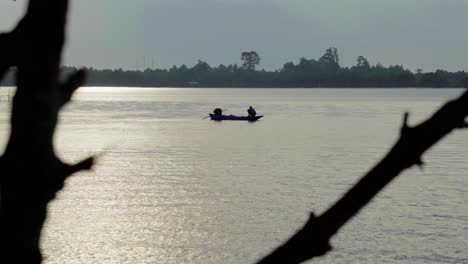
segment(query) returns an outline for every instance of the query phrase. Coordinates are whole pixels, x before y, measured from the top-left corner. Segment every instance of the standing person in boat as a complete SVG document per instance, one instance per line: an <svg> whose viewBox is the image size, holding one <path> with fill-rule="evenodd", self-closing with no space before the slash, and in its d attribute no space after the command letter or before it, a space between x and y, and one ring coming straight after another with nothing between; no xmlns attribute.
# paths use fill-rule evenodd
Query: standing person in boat
<svg viewBox="0 0 468 264"><path fill-rule="evenodd" d="M251 105L247 111L249 116L250 117L254 118L256 116L256 112L254 108L253 108Z"/></svg>

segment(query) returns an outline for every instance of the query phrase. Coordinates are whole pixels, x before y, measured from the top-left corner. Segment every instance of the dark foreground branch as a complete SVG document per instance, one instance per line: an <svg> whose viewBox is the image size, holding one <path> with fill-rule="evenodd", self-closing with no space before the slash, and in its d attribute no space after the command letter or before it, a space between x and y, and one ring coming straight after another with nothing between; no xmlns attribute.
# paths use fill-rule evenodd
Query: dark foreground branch
<svg viewBox="0 0 468 264"><path fill-rule="evenodd" d="M60 101L61 105L64 105L70 101L72 96L77 89L82 86L83 86L86 80L86 72L83 70L79 70L70 76L66 81L61 87L60 90Z"/></svg>
<svg viewBox="0 0 468 264"><path fill-rule="evenodd" d="M0 63L0 80L3 79L4 75L8 70L8 69L15 64L14 59L16 51L14 38L12 33L2 33L4 34L0 34L0 58L1 56Z"/></svg>
<svg viewBox="0 0 468 264"><path fill-rule="evenodd" d="M68 0L30 0L27 12L16 28L11 33L0 35L0 54L8 54L0 59L0 78L10 66L17 66L17 91L13 101L10 138L5 152L0 159L0 172L1 194L0 219L2 263L17 263L36 264L42 261L39 244L41 231L47 215L47 205L63 186L66 179L75 172L90 169L93 164L93 157L74 165L68 165L58 159L54 151L53 138L60 110L70 99L74 91L84 83L85 74L81 70L62 85L58 80L62 49L65 39L65 26Z"/></svg>
<svg viewBox="0 0 468 264"><path fill-rule="evenodd" d="M329 244L330 238L339 231L341 227L361 210L370 200L398 175L404 170L414 165L423 166L422 157L423 153L448 134L455 129L467 127L466 118L468 114L468 90L461 97L446 104L429 119L415 127L409 127L407 123L409 115L405 114L400 137L394 146L383 160L379 163L352 188L336 203L324 213L317 217L312 214L307 224L285 243L258 262L263 264L270 263L299 263L327 253L331 248Z"/></svg>

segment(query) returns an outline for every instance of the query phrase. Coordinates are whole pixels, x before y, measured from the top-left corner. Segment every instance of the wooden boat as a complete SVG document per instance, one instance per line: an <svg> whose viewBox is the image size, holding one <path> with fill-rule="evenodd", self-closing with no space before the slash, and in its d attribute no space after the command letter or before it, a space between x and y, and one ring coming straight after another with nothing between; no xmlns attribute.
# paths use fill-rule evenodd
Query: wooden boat
<svg viewBox="0 0 468 264"><path fill-rule="evenodd" d="M253 117L245 116L225 115L208 114L210 115L211 120L219 121L224 120L230 120L245 121L249 121L253 122L263 117L264 116L257 116Z"/></svg>

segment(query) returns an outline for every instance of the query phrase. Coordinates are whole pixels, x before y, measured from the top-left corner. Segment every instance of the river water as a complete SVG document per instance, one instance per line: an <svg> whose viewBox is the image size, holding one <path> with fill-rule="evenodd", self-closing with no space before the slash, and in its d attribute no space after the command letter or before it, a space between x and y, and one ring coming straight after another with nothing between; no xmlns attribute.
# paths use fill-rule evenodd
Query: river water
<svg viewBox="0 0 468 264"><path fill-rule="evenodd" d="M69 179L64 189L50 206L50 212L42 239L45 264L88 263L169 263L252 263L287 238L307 220L309 212L322 213L380 159L397 139L404 111L410 111L410 124L416 124L426 118L447 100L460 94L462 90L450 89L168 89L110 88L82 88L62 113L55 141L57 153L68 162L78 161L90 155L100 155L95 171L80 173ZM406 171L382 192L331 241L335 249L324 257L316 259L310 263L468 263L468 131L455 131L423 156L427 165L423 169L413 168ZM257 123L238 121L215 122L203 118L216 107L227 109L226 113L244 115L249 105L255 106L258 114L266 116ZM7 140L9 104L6 100L7 88L0 90L0 132L2 148Z"/></svg>

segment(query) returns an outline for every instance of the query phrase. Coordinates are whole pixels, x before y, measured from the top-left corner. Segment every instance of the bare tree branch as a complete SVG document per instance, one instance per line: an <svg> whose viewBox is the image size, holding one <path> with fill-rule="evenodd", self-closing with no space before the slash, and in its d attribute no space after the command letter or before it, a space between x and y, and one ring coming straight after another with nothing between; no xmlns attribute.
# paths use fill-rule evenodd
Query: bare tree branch
<svg viewBox="0 0 468 264"><path fill-rule="evenodd" d="M93 166L95 161L95 158L94 157L90 157L76 164L72 165L66 165L62 173L65 177L66 178L72 175L77 172L86 170L90 170Z"/></svg>
<svg viewBox="0 0 468 264"><path fill-rule="evenodd" d="M379 192L398 175L404 170L414 165L423 165L421 157L423 153L452 131L461 126L466 127L465 120L468 114L468 90L457 99L449 102L442 107L429 119L417 126L410 128L407 124L409 114L405 113L400 138L384 159L379 163L326 212L317 217L312 214L306 225L287 241L267 256L258 262L263 264L270 263L299 263L325 254L332 248L328 245L330 238L336 234L343 225L353 217Z"/></svg>
<svg viewBox="0 0 468 264"><path fill-rule="evenodd" d="M61 87L60 92L61 90L61 104L63 105L69 102L70 101L73 94L79 87L83 86L86 80L86 72L83 70L79 70L70 76L67 80Z"/></svg>

